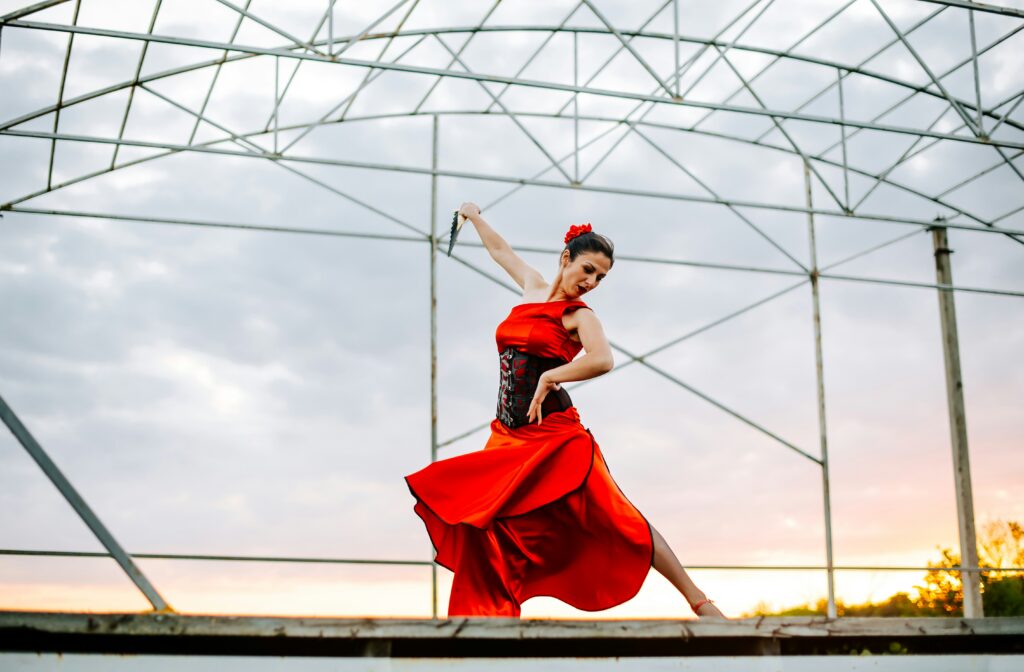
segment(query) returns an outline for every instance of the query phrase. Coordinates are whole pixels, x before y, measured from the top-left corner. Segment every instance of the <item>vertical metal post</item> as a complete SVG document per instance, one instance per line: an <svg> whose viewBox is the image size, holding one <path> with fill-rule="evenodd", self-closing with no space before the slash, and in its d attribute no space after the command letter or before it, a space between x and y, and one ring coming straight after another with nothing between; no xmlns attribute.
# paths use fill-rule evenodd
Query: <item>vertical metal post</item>
<svg viewBox="0 0 1024 672"><path fill-rule="evenodd" d="M680 62L679 48L680 44L679 35L679 15L678 0L673 0L673 17L674 39L674 58L675 98L680 99Z"/></svg>
<svg viewBox="0 0 1024 672"><path fill-rule="evenodd" d="M171 608L113 536L20 420L4 400L0 396L0 417L12 433L98 539L149 601L155 610L162 612L174 612Z"/></svg>
<svg viewBox="0 0 1024 672"><path fill-rule="evenodd" d="M842 148L843 171L844 185L844 209L846 213L850 214L849 175L847 157L845 114L845 109L843 87L843 75L840 69L836 68L839 108L841 124L840 124Z"/></svg>
<svg viewBox="0 0 1024 672"><path fill-rule="evenodd" d="M573 182L579 184L579 122L578 91L573 94L574 114L574 175ZM578 31L573 31L573 86L578 88Z"/></svg>
<svg viewBox="0 0 1024 672"><path fill-rule="evenodd" d="M436 270L437 234L437 182L439 131L439 115L434 113L432 127L432 159L430 233L430 359L431 381L431 463L437 461L438 441L437 353L437 289ZM431 565L432 577L432 618L438 618L438 586L437 567L436 563Z"/></svg>
<svg viewBox="0 0 1024 672"><path fill-rule="evenodd" d="M983 113L981 101L979 72L974 15L974 9L968 9L970 39L972 52L973 73L976 103L977 125L979 134L984 136Z"/></svg>
<svg viewBox="0 0 1024 672"><path fill-rule="evenodd" d="M274 74L274 105L273 109L274 127L273 143L274 149L274 154L278 154L278 112L280 99L279 98L279 57L275 55L274 62L275 71Z"/></svg>
<svg viewBox="0 0 1024 672"><path fill-rule="evenodd" d="M804 160L804 172L809 233L810 259L810 281L812 292L813 323L814 331L819 432L826 546L827 588L827 618L837 618L834 585L834 569L831 515L829 463L828 456L824 381L819 288L819 274L816 255L816 243L809 164Z"/></svg>
<svg viewBox="0 0 1024 672"><path fill-rule="evenodd" d="M329 37L328 44L328 52L333 58L334 54L333 43L334 45L333 22L334 8L335 0L329 0L328 7L328 33Z"/></svg>
<svg viewBox="0 0 1024 672"><path fill-rule="evenodd" d="M937 278L937 283L944 286L938 293L946 378L948 407L950 426L962 567L975 568L962 571L964 618L979 618L984 616L980 587L971 479L970 474L965 412L951 269L946 226L936 226L932 229Z"/></svg>

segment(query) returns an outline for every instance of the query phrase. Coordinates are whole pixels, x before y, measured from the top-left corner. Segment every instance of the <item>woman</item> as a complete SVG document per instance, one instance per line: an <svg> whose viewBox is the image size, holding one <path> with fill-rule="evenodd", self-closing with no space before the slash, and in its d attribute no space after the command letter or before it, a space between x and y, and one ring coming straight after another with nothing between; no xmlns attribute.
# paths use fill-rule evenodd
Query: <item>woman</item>
<svg viewBox="0 0 1024 672"><path fill-rule="evenodd" d="M597 316L579 297L595 289L607 275L614 261L612 242L586 225L569 227L555 280L550 284L528 264L482 219L478 205L465 202L458 212L472 222L490 255L523 289L523 300L496 329L500 368L498 408L484 449L436 462L405 478L437 554L434 561L454 572L448 616L520 616L522 601L539 595L553 596L581 610L598 611L618 605L636 595L652 565L680 591L698 617L725 618L721 611L695 585L661 535L626 498L611 477L599 447L560 383L593 378L612 369L612 353ZM574 359L583 348L587 354Z"/></svg>

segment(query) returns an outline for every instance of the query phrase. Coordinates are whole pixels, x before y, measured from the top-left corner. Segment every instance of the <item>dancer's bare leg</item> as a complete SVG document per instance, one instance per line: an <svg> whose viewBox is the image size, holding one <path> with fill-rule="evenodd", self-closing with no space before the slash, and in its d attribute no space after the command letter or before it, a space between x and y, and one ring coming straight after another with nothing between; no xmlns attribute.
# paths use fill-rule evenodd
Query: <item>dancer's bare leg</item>
<svg viewBox="0 0 1024 672"><path fill-rule="evenodd" d="M652 534L654 541L654 568L671 582L687 600L691 606L706 597L705 593L698 588L684 569L674 553L660 533L651 525ZM708 602L700 606L696 612L699 617L714 617L725 618L724 614L712 603Z"/></svg>

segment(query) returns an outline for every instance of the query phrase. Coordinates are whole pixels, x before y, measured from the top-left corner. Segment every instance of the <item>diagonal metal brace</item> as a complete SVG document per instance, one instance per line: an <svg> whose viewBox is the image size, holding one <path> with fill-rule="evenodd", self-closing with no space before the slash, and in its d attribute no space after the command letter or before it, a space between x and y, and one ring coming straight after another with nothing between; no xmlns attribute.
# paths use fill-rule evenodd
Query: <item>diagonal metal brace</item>
<svg viewBox="0 0 1024 672"><path fill-rule="evenodd" d="M0 397L0 417L13 434L74 509L103 545L158 612L170 612L174 611L157 591L92 510L24 425L2 397Z"/></svg>

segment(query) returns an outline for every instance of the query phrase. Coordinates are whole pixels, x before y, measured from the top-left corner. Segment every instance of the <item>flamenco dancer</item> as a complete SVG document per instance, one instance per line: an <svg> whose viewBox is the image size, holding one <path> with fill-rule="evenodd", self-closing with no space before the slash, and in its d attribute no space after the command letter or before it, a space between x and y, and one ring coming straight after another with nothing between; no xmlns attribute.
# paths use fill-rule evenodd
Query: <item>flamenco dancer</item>
<svg viewBox="0 0 1024 672"><path fill-rule="evenodd" d="M652 565L681 592L698 617L726 618L692 581L662 536L631 503L614 482L597 442L560 384L597 377L613 368L612 354L598 317L579 297L597 288L613 266L613 243L586 224L569 226L555 279L550 283L516 254L507 242L482 218L477 204L466 202L456 214L472 222L491 256L523 290L523 299L496 328L500 367L498 403L489 438L482 450L431 463L405 479L436 552L435 562L454 573L447 616L491 616L520 617L522 603L533 596L551 596L584 611L602 611L627 601L639 591Z"/></svg>

